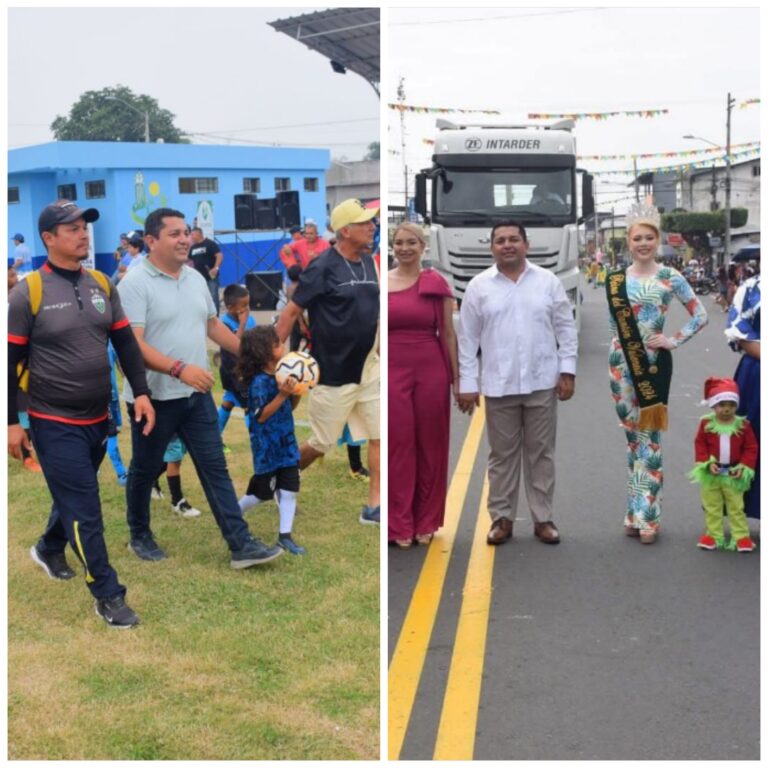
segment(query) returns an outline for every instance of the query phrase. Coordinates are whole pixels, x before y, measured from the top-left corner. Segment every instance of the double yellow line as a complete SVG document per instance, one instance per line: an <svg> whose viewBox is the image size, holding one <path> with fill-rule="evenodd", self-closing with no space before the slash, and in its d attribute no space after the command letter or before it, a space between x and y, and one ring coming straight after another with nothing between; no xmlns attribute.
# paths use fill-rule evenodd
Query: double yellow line
<svg viewBox="0 0 768 768"><path fill-rule="evenodd" d="M412 711L432 632L455 539L484 425L484 412L482 407L475 410L448 493L444 526L430 546L408 609L390 665L388 677L388 758L398 761ZM494 549L484 542L488 519L484 500L478 516L452 659L434 755L434 759L472 759L480 691L491 589ZM487 499L487 485L481 498Z"/></svg>

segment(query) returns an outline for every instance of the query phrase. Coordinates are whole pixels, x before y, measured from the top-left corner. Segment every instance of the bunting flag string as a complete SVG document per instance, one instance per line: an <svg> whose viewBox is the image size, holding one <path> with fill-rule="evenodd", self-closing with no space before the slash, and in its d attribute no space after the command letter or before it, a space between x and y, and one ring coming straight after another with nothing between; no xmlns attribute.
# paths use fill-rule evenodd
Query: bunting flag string
<svg viewBox="0 0 768 768"><path fill-rule="evenodd" d="M752 98L744 101L739 104L739 109L744 109L754 104L760 104L761 102L760 98Z"/></svg>
<svg viewBox="0 0 768 768"><path fill-rule="evenodd" d="M460 109L411 105L399 103L389 103L388 108L401 112L412 112L426 114L447 114L451 113L466 114L500 115L500 111L494 110Z"/></svg>
<svg viewBox="0 0 768 768"><path fill-rule="evenodd" d="M604 161L665 158L669 159L693 157L725 152L726 147L717 147L686 151L652 153L617 155L578 155L577 159L581 161ZM760 148L760 141L733 144L730 149L751 148ZM423 138L422 143L429 146L433 146L436 142L434 140Z"/></svg>
<svg viewBox="0 0 768 768"><path fill-rule="evenodd" d="M712 159L702 161L659 167L644 168L636 170L638 174L653 172L680 171L699 169L712 169ZM760 148L753 148L735 153L731 153L731 161L743 159L752 156L760 155ZM617 174L634 175L634 169L612 169L614 170L590 171L592 175L598 176L612 174ZM720 159L724 159L724 155L723 158L714 158L714 160Z"/></svg>
<svg viewBox="0 0 768 768"><path fill-rule="evenodd" d="M615 116L651 118L670 113L668 109L652 109L648 110L639 110L625 111L603 112L569 113L528 113L528 119L573 119L571 120L585 119L604 120Z"/></svg>

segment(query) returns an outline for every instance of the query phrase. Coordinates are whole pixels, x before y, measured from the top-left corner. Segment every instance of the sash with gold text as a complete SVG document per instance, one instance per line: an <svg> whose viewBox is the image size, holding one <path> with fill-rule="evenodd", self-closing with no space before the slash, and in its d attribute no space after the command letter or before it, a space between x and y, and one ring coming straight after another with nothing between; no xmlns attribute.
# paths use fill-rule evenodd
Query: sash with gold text
<svg viewBox="0 0 768 768"><path fill-rule="evenodd" d="M606 288L609 308L616 325L618 338L620 342L639 404L639 429L652 431L668 429L667 405L672 375L672 357L669 350L659 349L656 362L650 363L627 292L625 270L620 270L610 273L606 281Z"/></svg>

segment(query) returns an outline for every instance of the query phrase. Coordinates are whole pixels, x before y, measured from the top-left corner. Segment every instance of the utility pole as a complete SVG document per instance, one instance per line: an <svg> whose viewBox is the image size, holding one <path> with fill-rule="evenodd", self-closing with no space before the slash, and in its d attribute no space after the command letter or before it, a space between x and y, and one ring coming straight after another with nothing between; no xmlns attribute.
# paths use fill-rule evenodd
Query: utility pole
<svg viewBox="0 0 768 768"><path fill-rule="evenodd" d="M398 99L401 105L400 113L401 135L401 153L403 161L404 183L404 220L407 220L408 206L408 171L406 157L405 122L405 111L404 107L406 96L404 86L404 77L401 77L397 92Z"/></svg>
<svg viewBox="0 0 768 768"><path fill-rule="evenodd" d="M635 187L635 194L636 202L639 202L640 198L639 193L639 184L637 164L637 160L636 156L633 156L634 175Z"/></svg>
<svg viewBox="0 0 768 768"><path fill-rule="evenodd" d="M731 223L731 121L731 111L735 101L728 92L727 103L727 131L726 154L725 198L725 228L724 259L725 263L730 263Z"/></svg>

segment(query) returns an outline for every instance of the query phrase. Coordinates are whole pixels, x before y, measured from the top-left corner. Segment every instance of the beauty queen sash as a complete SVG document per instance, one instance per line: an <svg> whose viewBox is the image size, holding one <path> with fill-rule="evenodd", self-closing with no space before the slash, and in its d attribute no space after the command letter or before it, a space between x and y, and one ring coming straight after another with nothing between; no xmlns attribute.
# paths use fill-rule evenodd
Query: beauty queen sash
<svg viewBox="0 0 768 768"><path fill-rule="evenodd" d="M655 364L650 362L627 294L626 279L626 271L623 269L609 274L606 284L609 309L617 327L618 338L628 365L631 378L639 404L639 429L652 431L668 429L668 413L667 408L672 372L672 357L669 350L659 349Z"/></svg>

